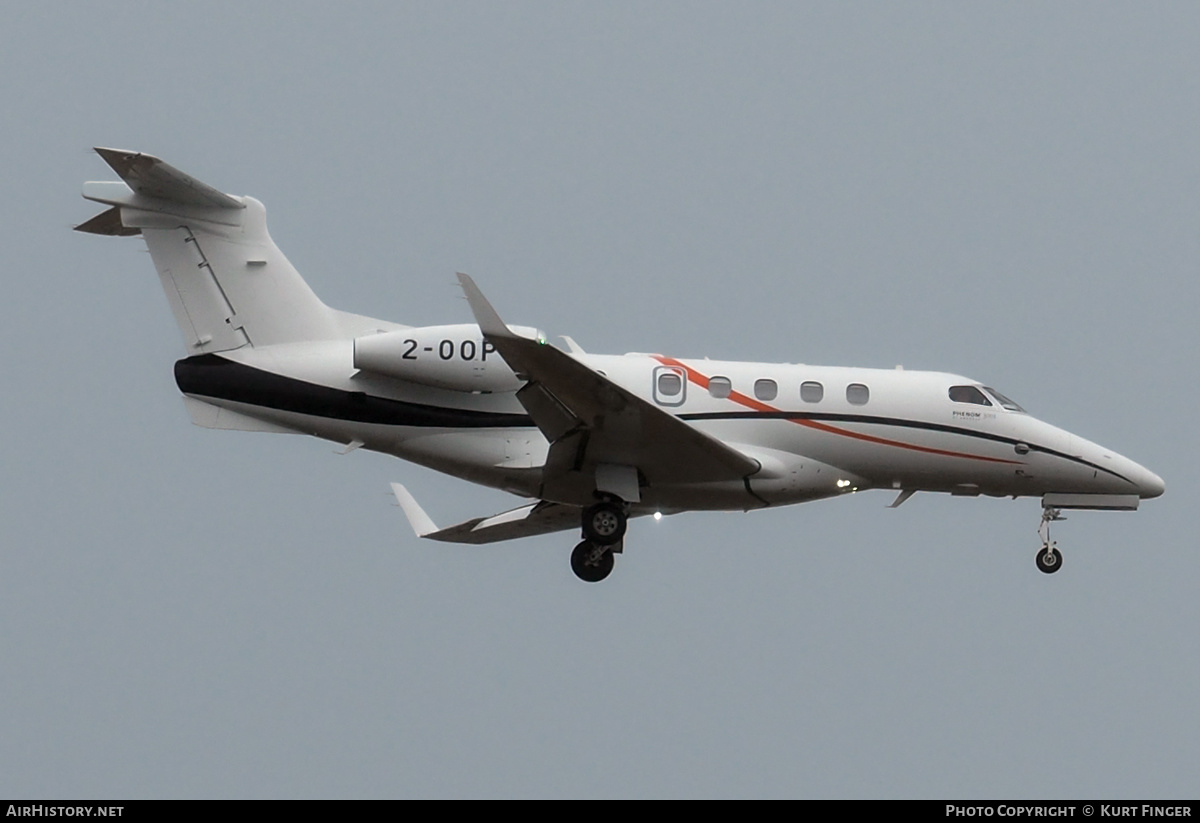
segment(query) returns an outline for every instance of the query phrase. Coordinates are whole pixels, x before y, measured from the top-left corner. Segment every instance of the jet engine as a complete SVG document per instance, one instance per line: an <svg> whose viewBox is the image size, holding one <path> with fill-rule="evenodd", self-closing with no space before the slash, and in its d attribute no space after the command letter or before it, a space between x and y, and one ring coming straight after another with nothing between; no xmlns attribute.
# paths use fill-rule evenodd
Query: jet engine
<svg viewBox="0 0 1200 823"><path fill-rule="evenodd" d="M354 340L353 365L358 369L435 387L465 392L509 392L520 388L523 383L509 367L491 344L484 340L480 328L472 323L413 328L359 337ZM512 330L519 335L544 342L544 334L535 328L512 326Z"/></svg>

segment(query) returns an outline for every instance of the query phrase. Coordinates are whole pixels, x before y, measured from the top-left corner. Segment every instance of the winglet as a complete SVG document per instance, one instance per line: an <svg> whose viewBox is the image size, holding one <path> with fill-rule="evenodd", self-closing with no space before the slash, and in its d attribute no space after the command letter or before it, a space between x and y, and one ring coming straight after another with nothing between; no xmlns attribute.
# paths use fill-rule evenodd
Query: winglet
<svg viewBox="0 0 1200 823"><path fill-rule="evenodd" d="M419 505L415 499L402 484L392 482L391 487L399 505L404 512L417 536L423 537L438 531L438 527Z"/></svg>
<svg viewBox="0 0 1200 823"><path fill-rule="evenodd" d="M341 455L345 455L360 448L365 445L363 441L358 439L353 439L341 450L335 450L335 453Z"/></svg>
<svg viewBox="0 0 1200 823"><path fill-rule="evenodd" d="M469 275L459 272L457 276L465 294L476 321L485 336L507 338L514 338L518 337L504 322L479 289Z"/></svg>
<svg viewBox="0 0 1200 823"><path fill-rule="evenodd" d="M571 354L578 355L586 354L586 351L575 341L570 337L566 335L559 335L566 343Z"/></svg>

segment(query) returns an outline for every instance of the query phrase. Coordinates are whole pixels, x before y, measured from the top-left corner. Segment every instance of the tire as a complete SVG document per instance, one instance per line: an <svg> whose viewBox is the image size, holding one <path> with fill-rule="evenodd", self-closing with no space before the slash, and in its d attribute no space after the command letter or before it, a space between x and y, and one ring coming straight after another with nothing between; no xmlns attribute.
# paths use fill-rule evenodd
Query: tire
<svg viewBox="0 0 1200 823"><path fill-rule="evenodd" d="M586 540L577 545L571 555L571 566L573 571L579 579L591 583L603 581L611 572L614 566L614 555L611 550L603 549L596 557L596 545Z"/></svg>
<svg viewBox="0 0 1200 823"><path fill-rule="evenodd" d="M1060 552L1055 548L1045 547L1036 555L1036 563L1039 570L1044 573L1048 574L1052 574L1058 571L1062 565L1062 557Z"/></svg>
<svg viewBox="0 0 1200 823"><path fill-rule="evenodd" d="M625 535L627 524L627 517L622 507L614 503L605 501L593 505L585 509L582 516L582 531L585 539L598 545L606 546L615 544L621 541Z"/></svg>

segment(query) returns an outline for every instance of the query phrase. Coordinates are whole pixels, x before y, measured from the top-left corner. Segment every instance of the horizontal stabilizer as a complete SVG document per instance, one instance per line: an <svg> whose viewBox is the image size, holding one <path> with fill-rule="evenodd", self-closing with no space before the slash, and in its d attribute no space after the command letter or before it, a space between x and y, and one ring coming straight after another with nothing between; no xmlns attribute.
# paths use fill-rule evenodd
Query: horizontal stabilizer
<svg viewBox="0 0 1200 823"><path fill-rule="evenodd" d="M74 227L75 231L110 236L135 236L141 233L141 228L127 227L122 223L119 207L115 206Z"/></svg>
<svg viewBox="0 0 1200 823"><path fill-rule="evenodd" d="M94 149L136 194L185 205L227 209L242 209L246 206L240 201L176 169L158 158L151 155L129 151L97 147Z"/></svg>
<svg viewBox="0 0 1200 823"><path fill-rule="evenodd" d="M486 544L580 527L580 508L543 501L539 501L489 517L477 518L440 530L402 484L391 483L393 493L418 537L445 542L464 544Z"/></svg>

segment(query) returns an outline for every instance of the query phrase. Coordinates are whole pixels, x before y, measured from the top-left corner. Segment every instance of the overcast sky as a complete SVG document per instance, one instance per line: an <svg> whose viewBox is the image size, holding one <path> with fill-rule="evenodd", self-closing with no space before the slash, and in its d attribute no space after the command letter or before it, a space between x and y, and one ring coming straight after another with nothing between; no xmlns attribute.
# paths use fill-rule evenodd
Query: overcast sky
<svg viewBox="0 0 1200 823"><path fill-rule="evenodd" d="M9 295L0 302L0 416L7 436L0 499L0 797L682 796L1195 798L1200 792L1200 558L1196 539L1200 220L1200 6L1186 3L456 3L3 3L0 30L0 269ZM470 321L453 272L470 271L506 320L572 336L589 351L947 370L984 380L1044 419L1125 454L1163 476L1168 492L1136 513L1077 513L1054 529L1066 562L1054 577L1036 571L1038 502L918 495L896 511L887 492L750 514L701 513L634 523L612 577L589 587L569 571L570 533L480 548L419 543L389 496L388 481L404 481L440 524L509 509L515 499L388 458L301 437L207 431L190 425L171 374L183 346L142 241L69 232L97 210L78 196L83 181L114 179L92 145L151 152L219 189L264 200L275 240L329 305L416 325Z"/></svg>

